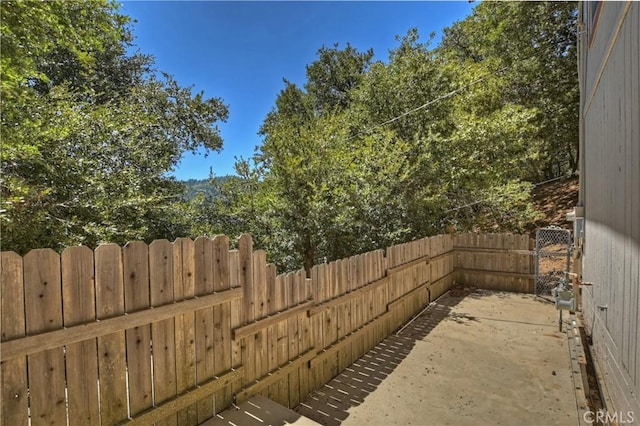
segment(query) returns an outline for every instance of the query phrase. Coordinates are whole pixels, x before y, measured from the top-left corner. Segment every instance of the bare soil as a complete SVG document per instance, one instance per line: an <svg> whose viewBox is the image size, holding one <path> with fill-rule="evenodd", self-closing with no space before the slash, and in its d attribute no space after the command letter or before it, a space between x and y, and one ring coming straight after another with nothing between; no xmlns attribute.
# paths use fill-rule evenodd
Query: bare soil
<svg viewBox="0 0 640 426"><path fill-rule="evenodd" d="M566 221L566 214L572 211L578 201L579 182L578 177L572 177L537 186L533 191L533 203L536 210L542 214L541 218L532 223L528 230L532 237L535 237L535 231L539 228L550 226L558 226L567 229L571 228L571 224Z"/></svg>
<svg viewBox="0 0 640 426"><path fill-rule="evenodd" d="M463 289L454 289L430 307L399 334L393 334L296 408L297 412L324 425L575 425L579 420L566 333L558 332L558 313L552 304L530 295Z"/></svg>

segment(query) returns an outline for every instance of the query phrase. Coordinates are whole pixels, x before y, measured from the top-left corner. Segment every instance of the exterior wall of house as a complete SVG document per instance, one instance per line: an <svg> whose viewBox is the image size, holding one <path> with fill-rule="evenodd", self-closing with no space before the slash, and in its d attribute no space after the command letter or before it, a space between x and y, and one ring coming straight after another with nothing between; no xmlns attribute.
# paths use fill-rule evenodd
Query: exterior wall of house
<svg viewBox="0 0 640 426"><path fill-rule="evenodd" d="M584 287L582 303L585 327L592 338L597 363L612 407L607 407L609 411L634 412L635 423L640 423L640 131L640 2L602 2L598 5L582 2L581 11L585 26L580 38L581 102L583 160L581 174L585 221L582 263L583 281L594 283Z"/></svg>

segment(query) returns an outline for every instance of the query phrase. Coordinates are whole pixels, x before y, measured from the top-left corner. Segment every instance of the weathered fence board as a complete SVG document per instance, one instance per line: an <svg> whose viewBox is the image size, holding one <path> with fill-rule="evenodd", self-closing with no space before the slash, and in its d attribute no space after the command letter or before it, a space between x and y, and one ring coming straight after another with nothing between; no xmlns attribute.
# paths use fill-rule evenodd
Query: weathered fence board
<svg viewBox="0 0 640 426"><path fill-rule="evenodd" d="M285 365L290 358L289 353L289 338L288 321L278 321L276 328L276 351L277 367L281 367ZM275 278L275 308L278 313L284 310L289 306L288 292L286 286L287 280L285 275L280 275ZM288 389L288 378L282 378L275 386L274 392L276 397L275 400L283 405L287 405L289 396Z"/></svg>
<svg viewBox="0 0 640 426"><path fill-rule="evenodd" d="M200 384L214 378L214 353L213 330L213 306L195 312L195 338L196 360L196 383ZM195 240L195 263L194 267L195 283L195 292L196 296L213 293L214 289L212 261L213 257L213 243L211 239L204 237L200 237ZM214 397L210 395L198 401L197 410L197 417L199 422L203 422L214 415Z"/></svg>
<svg viewBox="0 0 640 426"><path fill-rule="evenodd" d="M70 425L100 425L98 389L97 385L98 381L97 342L94 337L81 342L66 345L66 359L68 398L68 415ZM93 252L87 247L68 247L62 254L62 287L64 327L70 327L96 320L94 273L94 261Z"/></svg>
<svg viewBox="0 0 640 426"><path fill-rule="evenodd" d="M0 260L0 276L2 287L0 292L1 300L1 320L0 324L2 341L8 341L25 335L23 264L23 259L14 252L2 252ZM0 377L1 385L2 424L28 424L28 393L26 355L19 357L3 361L0 365L1 373Z"/></svg>
<svg viewBox="0 0 640 426"><path fill-rule="evenodd" d="M266 275L266 253L262 250L258 250L253 253L253 272L254 292L253 296L255 301L254 306L254 318L259 321L267 316L267 302ZM256 379L262 379L269 373L268 368L268 353L267 330L262 326L253 336L253 341L255 345L253 362L255 366ZM251 336L244 340L252 340Z"/></svg>
<svg viewBox="0 0 640 426"><path fill-rule="evenodd" d="M29 252L24 258L25 312L27 333L36 333L59 328L63 325L61 291L60 259L57 253L49 249L41 249ZM33 424L59 424L66 421L65 404L65 379L64 354L62 348L52 349L28 356L28 374L31 385L29 392L31 404L31 416Z"/></svg>
<svg viewBox="0 0 640 426"><path fill-rule="evenodd" d="M250 236L246 234L241 236L238 243L239 257L238 265L239 283L243 288L244 292L244 300L241 321L242 324L249 324L255 320L254 305L253 256L253 249L252 240ZM243 387L250 386L255 382L256 376L255 349L255 338L244 338L241 344L241 360L245 370L242 382Z"/></svg>
<svg viewBox="0 0 640 426"><path fill-rule="evenodd" d="M231 303L227 302L214 307L214 374L218 376L230 370L232 366L231 359L232 352L231 341ZM227 236L219 235L213 239L214 247L213 272L214 280L214 292L222 292L230 289L229 273L229 240ZM231 386L227 386L215 395L216 412L219 412L218 406L228 407L231 403L232 397Z"/></svg>
<svg viewBox="0 0 640 426"><path fill-rule="evenodd" d="M128 418L127 405L126 362L126 353L125 332L122 330L98 337L98 362L101 416L102 423L115 424ZM96 309L97 319L103 319L123 315L125 310L124 295L122 252L120 247L114 244L107 244L98 247L95 252L96 284Z"/></svg>
<svg viewBox="0 0 640 426"><path fill-rule="evenodd" d="M438 235L312 267L310 279L302 270L278 276L263 250L254 251L250 235L242 235L233 251L227 236L184 238L175 241L131 242L122 248L113 244L102 245L93 251L86 247L70 247L60 256L51 250L35 250L22 257L10 252L1 253L2 294L2 424L59 423L98 425L123 423L196 426L234 403L259 393L291 408L339 373L458 281L486 287L525 290L531 271L528 238L515 235Z"/></svg>
<svg viewBox="0 0 640 426"><path fill-rule="evenodd" d="M470 285L486 289L529 293L533 292L533 254L529 237L525 235L503 234L462 234L456 236L455 246L456 254L456 263L455 267L458 281Z"/></svg>
<svg viewBox="0 0 640 426"><path fill-rule="evenodd" d="M240 267L240 256L239 250L233 250L229 252L229 282L231 287L236 287L240 285L240 278L241 274ZM240 326L242 322L243 301L241 298L231 301L230 329L233 329ZM232 368L237 369L241 367L242 363L242 353L241 342L232 340L231 343L231 362ZM242 380L235 380L231 386L231 392L234 396L241 388L242 384Z"/></svg>
<svg viewBox="0 0 640 426"><path fill-rule="evenodd" d="M196 359L195 346L195 313L191 311L175 316L175 345L176 367L176 392L181 395L196 385L196 376L195 363ZM193 240L186 238L180 238L173 243L173 270L174 300L179 301L193 298L195 294L194 270L195 266L195 246ZM177 421L179 425L191 425L197 423L197 404L192 404L181 409L177 413Z"/></svg>
<svg viewBox="0 0 640 426"><path fill-rule="evenodd" d="M287 320L289 339L288 358L291 359L300 356L299 345L299 329L298 316L300 311ZM300 272L287 274L288 299L290 307L297 306L301 301L301 293L299 287L304 276ZM297 405L299 401L299 368L293 368L288 375L288 391L289 397L286 406L293 407ZM304 314L306 315L306 308Z"/></svg>
<svg viewBox="0 0 640 426"><path fill-rule="evenodd" d="M177 395L176 376L175 320L171 318L151 323L151 336L153 344L153 375L154 405L160 405ZM150 298L151 306L160 306L173 303L174 299L173 268L173 256L171 243L166 240L158 240L151 243L149 247L150 291ZM157 425L177 425L177 412L157 422Z"/></svg>
<svg viewBox="0 0 640 426"><path fill-rule="evenodd" d="M277 337L277 323L267 326L267 368L269 372L274 371L277 367L277 360L278 350L277 346L278 342ZM265 280L267 295L267 312L269 320L273 319L273 314L277 312L276 307L276 291L275 274L271 275L272 269L271 264L267 264ZM268 398L275 399L277 392L278 384L274 383L268 387L265 393ZM237 338L237 337L234 332L234 337Z"/></svg>
<svg viewBox="0 0 640 426"><path fill-rule="evenodd" d="M151 342L151 327L148 323L125 331L129 385L130 389L129 400L131 415L136 415L153 406L152 391ZM123 249L124 291L125 309L127 313L132 313L150 308L149 272L150 255L148 246L142 242L129 242Z"/></svg>

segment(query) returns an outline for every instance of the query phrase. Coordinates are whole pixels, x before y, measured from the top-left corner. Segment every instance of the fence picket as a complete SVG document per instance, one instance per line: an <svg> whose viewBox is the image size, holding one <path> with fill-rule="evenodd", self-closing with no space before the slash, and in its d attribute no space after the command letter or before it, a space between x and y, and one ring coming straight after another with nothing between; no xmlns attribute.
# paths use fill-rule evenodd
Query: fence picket
<svg viewBox="0 0 640 426"><path fill-rule="evenodd" d="M151 334L153 345L153 374L154 404L158 405L174 397L177 393L176 378L175 320L171 318L151 323ZM166 240L155 240L149 246L150 292L151 306L160 306L174 302L173 263L173 250L170 242ZM177 412L155 424L160 425L177 425Z"/></svg>
<svg viewBox="0 0 640 426"><path fill-rule="evenodd" d="M128 380L130 389L129 400L131 415L133 416L146 410L153 405L152 393L151 350L151 327L147 324L127 330L125 332L127 351ZM150 308L149 285L149 248L144 242L128 242L124 247L123 252L124 289L125 311L129 313Z"/></svg>
<svg viewBox="0 0 640 426"><path fill-rule="evenodd" d="M193 312L175 316L175 345L176 367L176 391L179 395L196 385L195 364L195 317ZM180 238L173 242L173 269L174 299L178 301L191 298L195 295L194 268L194 254L195 246L193 241L188 238ZM197 424L197 405L193 404L177 412L177 421L179 425L193 426Z"/></svg>
<svg viewBox="0 0 640 426"><path fill-rule="evenodd" d="M349 312L350 314L351 302L340 304L337 308L337 326L338 332L337 336L340 340L349 333L351 324L350 323ZM348 260L340 260L336 262L335 274L338 282L339 294L343 295L347 293L347 280ZM350 345L345 345L338 353L338 371L343 371L347 366L351 364L351 349Z"/></svg>
<svg viewBox="0 0 640 426"><path fill-rule="evenodd" d="M127 400L125 334L123 330L104 336L98 337L98 366L100 381L100 396L101 418L103 424L115 424L123 421L128 417ZM96 289L96 312L98 320L118 316L124 314L124 296L122 250L117 244L106 244L98 247L95 251Z"/></svg>
<svg viewBox="0 0 640 426"><path fill-rule="evenodd" d="M312 339L315 352L320 352L324 347L323 319L321 313L312 317ZM317 305L322 302L322 284L320 281L320 269L321 265L316 265L311 269L312 289L313 299ZM322 365L312 366L309 374L311 386L314 390L315 389L323 385L324 371Z"/></svg>
<svg viewBox="0 0 640 426"><path fill-rule="evenodd" d="M288 321L280 321L277 325L277 364L279 368L283 366L289 361L289 338ZM289 306L286 274L281 274L276 277L275 286L275 300L276 309L280 311L285 309ZM277 401L285 406L289 401L288 378L285 378L277 383Z"/></svg>
<svg viewBox="0 0 640 426"><path fill-rule="evenodd" d="M278 305L278 298L276 282L276 270L274 264L268 264L266 271L267 303L267 311L269 315L275 314L282 309ZM267 336L268 370L271 372L278 368L278 328L279 324L273 324L267 328ZM279 383L275 383L268 387L268 398L281 403L278 399L279 387Z"/></svg>
<svg viewBox="0 0 640 426"><path fill-rule="evenodd" d="M299 353L299 328L298 315L287 320L287 324L289 337L289 345L288 354L289 360L293 360ZM289 273L286 277L289 305L291 307L296 306L300 301L300 291L299 287L300 281L300 276L296 273ZM288 389L289 397L286 406L291 407L295 407L299 401L299 371L296 369L289 374L288 383Z"/></svg>
<svg viewBox="0 0 640 426"><path fill-rule="evenodd" d="M300 354L306 353L310 348L310 319L305 312L298 315L298 349ZM298 368L299 380L299 399L300 401L304 400L310 391L309 386L309 372L308 363L305 363ZM299 302L304 302L308 301L308 286L311 280L307 278L304 270L299 270L297 274L298 284L300 287Z"/></svg>
<svg viewBox="0 0 640 426"><path fill-rule="evenodd" d="M240 286L240 258L238 250L231 250L229 253L229 282L231 288ZM243 300L237 299L231 302L230 328L233 330L242 324L241 312L242 313ZM232 368L239 368L242 364L242 350L240 341L236 340L231 340L231 364ZM232 395L235 395L241 388L242 382L239 380L233 382L231 386Z"/></svg>
<svg viewBox="0 0 640 426"><path fill-rule="evenodd" d="M59 328L63 325L62 309L60 257L51 249L40 249L29 252L24 258L25 308L27 334L35 334ZM66 423L64 355L62 348L46 351L28 356L29 389L32 424L49 424Z"/></svg>
<svg viewBox="0 0 640 426"><path fill-rule="evenodd" d="M242 312L242 324L246 325L255 321L255 303L253 273L253 248L251 236L246 233L240 237L238 244L239 256L239 283L243 288L244 300L244 304ZM241 357L242 363L245 367L245 373L242 383L244 387L253 384L256 378L255 347L255 340L254 336L248 336L243 338L241 343L242 353Z"/></svg>
<svg viewBox="0 0 640 426"><path fill-rule="evenodd" d="M266 277L266 253L262 250L256 250L253 255L253 270L254 296L255 300L254 309L254 315L257 320L264 318L267 314L267 300ZM265 376L268 372L267 331L263 329L255 334L254 338L255 346L255 360L256 378L259 379ZM268 393L268 390L263 393Z"/></svg>
<svg viewBox="0 0 640 426"><path fill-rule="evenodd" d="M206 308L195 312L196 375L196 383L201 384L214 377L213 308ZM213 241L206 237L200 237L195 240L195 263L194 267L195 285L195 296L213 293L213 270L211 263L213 256ZM214 403L213 394L198 401L198 422L202 422L214 416Z"/></svg>
<svg viewBox="0 0 640 426"><path fill-rule="evenodd" d="M90 339L82 342L67 345L65 354L67 375L68 401L68 413L70 426L100 425L98 382L97 339ZM62 289L64 325L68 327L92 321L96 319L94 275L94 261L93 252L87 247L68 247L62 254Z"/></svg>
<svg viewBox="0 0 640 426"><path fill-rule="evenodd" d="M13 252L2 252L0 260L0 297L1 319L0 326L2 343L25 335L23 263L23 258ZM1 396L2 398L1 423L7 425L20 425L28 423L28 407L27 372L26 355L3 361L0 365Z"/></svg>
<svg viewBox="0 0 640 426"><path fill-rule="evenodd" d="M231 301L214 307L214 340L215 350L214 354L215 360L215 374L218 376L230 370L231 368ZM213 239L214 251L214 257L213 261L214 273L214 291L222 291L230 289L229 254L229 240L227 236L219 235ZM231 390L231 386L226 386L215 395L217 413L230 405L232 399Z"/></svg>

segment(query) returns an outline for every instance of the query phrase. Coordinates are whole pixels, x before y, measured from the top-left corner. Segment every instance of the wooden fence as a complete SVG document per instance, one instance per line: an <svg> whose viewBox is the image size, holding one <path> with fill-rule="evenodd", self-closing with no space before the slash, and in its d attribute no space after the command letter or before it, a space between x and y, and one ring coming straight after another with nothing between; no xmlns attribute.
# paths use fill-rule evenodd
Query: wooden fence
<svg viewBox="0 0 640 426"><path fill-rule="evenodd" d="M461 234L456 236L454 246L456 253L456 280L460 283L486 289L527 293L534 293L534 240L525 235L505 234Z"/></svg>
<svg viewBox="0 0 640 426"><path fill-rule="evenodd" d="M488 248L485 241L462 235L455 239L460 251L454 252L454 238L448 235L427 238L313 267L310 279L302 271L278 275L274 266L267 263L265 251L253 251L251 236L241 236L236 250L230 250L228 237L153 241L150 245L133 241L122 248L113 244L102 245L93 251L86 247L70 247L60 255L49 249L36 249L21 257L11 251L1 253L1 333L2 425L46 424L97 425L131 424L196 425L233 404L259 393L291 408L314 390L323 385L452 286L457 276L476 284L508 277L502 272L525 265L503 248L512 243L517 251L516 237L500 237L501 243ZM492 263L488 271L479 267L482 259Z"/></svg>

